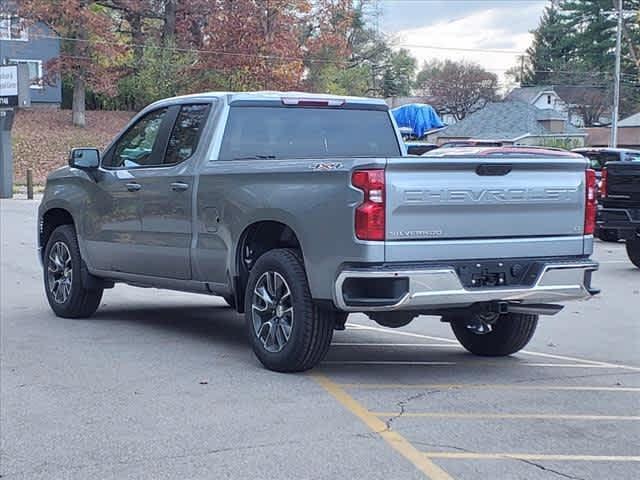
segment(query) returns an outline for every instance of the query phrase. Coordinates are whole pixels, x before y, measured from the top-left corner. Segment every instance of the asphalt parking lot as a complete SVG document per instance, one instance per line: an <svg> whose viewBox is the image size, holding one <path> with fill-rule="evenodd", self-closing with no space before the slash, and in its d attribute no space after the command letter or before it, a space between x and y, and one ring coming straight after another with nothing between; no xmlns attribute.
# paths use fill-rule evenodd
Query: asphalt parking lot
<svg viewBox="0 0 640 480"><path fill-rule="evenodd" d="M472 356L456 344L448 327L434 318L422 317L400 330L382 329L362 315L350 315L348 330L336 333L327 360L308 375L283 375L264 370L255 359L243 335L242 319L218 298L123 286L107 291L96 317L88 320L57 319L46 304L35 249L35 201L1 201L0 206L1 258L0 283L0 438L0 475L3 479L399 479L638 479L640 446L640 272L627 261L623 244L598 243L595 258L602 263L593 283L604 290L598 298L569 304L559 315L542 319L536 335L527 350L507 359L485 359Z"/></svg>

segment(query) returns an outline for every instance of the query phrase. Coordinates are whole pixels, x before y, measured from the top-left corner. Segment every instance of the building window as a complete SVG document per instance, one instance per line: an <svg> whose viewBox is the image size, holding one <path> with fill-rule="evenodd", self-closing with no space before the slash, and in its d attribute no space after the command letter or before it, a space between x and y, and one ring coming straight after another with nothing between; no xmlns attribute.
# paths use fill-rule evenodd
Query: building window
<svg viewBox="0 0 640 480"><path fill-rule="evenodd" d="M43 76L43 69L41 60L15 59L9 59L9 64L19 65L22 64L26 64L28 68L30 84L30 88L35 89L41 89L44 87Z"/></svg>
<svg viewBox="0 0 640 480"><path fill-rule="evenodd" d="M550 105L552 104L552 99L551 95L547 95L547 104Z"/></svg>
<svg viewBox="0 0 640 480"><path fill-rule="evenodd" d="M18 17L4 14L5 15L0 14L0 40L28 41L28 29L23 19Z"/></svg>

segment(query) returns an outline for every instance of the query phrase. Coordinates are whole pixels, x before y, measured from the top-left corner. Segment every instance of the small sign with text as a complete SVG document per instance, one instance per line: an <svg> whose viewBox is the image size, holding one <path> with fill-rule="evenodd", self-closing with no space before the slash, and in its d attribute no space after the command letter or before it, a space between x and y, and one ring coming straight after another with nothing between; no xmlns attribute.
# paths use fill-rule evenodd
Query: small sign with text
<svg viewBox="0 0 640 480"><path fill-rule="evenodd" d="M11 65L7 66L0 66L0 108L5 107L12 107L18 105L18 67L15 65Z"/></svg>

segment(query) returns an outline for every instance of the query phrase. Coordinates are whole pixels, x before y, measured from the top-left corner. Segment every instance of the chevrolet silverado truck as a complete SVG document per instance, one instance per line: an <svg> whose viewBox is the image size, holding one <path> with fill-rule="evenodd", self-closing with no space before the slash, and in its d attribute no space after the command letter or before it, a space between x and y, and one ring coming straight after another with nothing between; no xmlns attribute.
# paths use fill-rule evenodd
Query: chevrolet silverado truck
<svg viewBox="0 0 640 480"><path fill-rule="evenodd" d="M574 154L552 157L519 155L408 157L397 127L383 100L295 93L255 92L200 94L162 100L142 110L103 152L90 148L73 149L68 166L50 173L40 208L38 237L47 299L56 316L88 317L98 309L104 290L119 282L136 286L178 290L220 296L245 317L247 335L260 362L275 371L303 371L316 365L326 355L335 329L343 329L349 312L363 312L384 327L403 327L419 315L436 315L449 324L464 347L477 355L504 356L521 350L533 336L540 314L555 314L561 307L558 303L594 295L590 276L599 266L591 259L596 208L595 176L583 157Z"/></svg>
<svg viewBox="0 0 640 480"><path fill-rule="evenodd" d="M601 229L614 232L616 237L625 240L628 257L635 266L640 268L640 160L630 162L610 162L603 168L600 186L597 222Z"/></svg>

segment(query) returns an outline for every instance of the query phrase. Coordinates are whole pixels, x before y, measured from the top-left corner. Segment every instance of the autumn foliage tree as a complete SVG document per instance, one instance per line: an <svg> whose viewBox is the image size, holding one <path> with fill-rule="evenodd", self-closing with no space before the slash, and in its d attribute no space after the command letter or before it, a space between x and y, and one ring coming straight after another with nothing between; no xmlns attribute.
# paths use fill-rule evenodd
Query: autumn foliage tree
<svg viewBox="0 0 640 480"><path fill-rule="evenodd" d="M24 0L18 4L20 8L18 13L34 22L39 21L49 25L61 38L61 55L46 66L49 73L69 76L73 85L72 115L73 125L85 127L85 103L87 86L95 91L115 95L117 80L122 72L118 59L125 53L125 49L117 43L117 39L112 27L112 18L106 13L98 8L97 2L90 0Z"/></svg>
<svg viewBox="0 0 640 480"><path fill-rule="evenodd" d="M310 2L306 0L229 0L210 3L208 11L209 20L203 31L204 41L194 70L200 73L199 86L232 89L254 89L258 88L285 89L295 88L299 83L302 75L304 55L300 41L302 25L310 9Z"/></svg>
<svg viewBox="0 0 640 480"><path fill-rule="evenodd" d="M364 11L373 4L371 0L22 0L21 14L34 22L43 21L62 37L62 56L49 67L73 84L73 118L75 124L83 125L85 97L88 89L93 106L98 108L137 109L159 98L205 90L302 89L334 93L375 95L408 93L413 81L415 62L405 51L395 51L381 34L367 24Z"/></svg>

